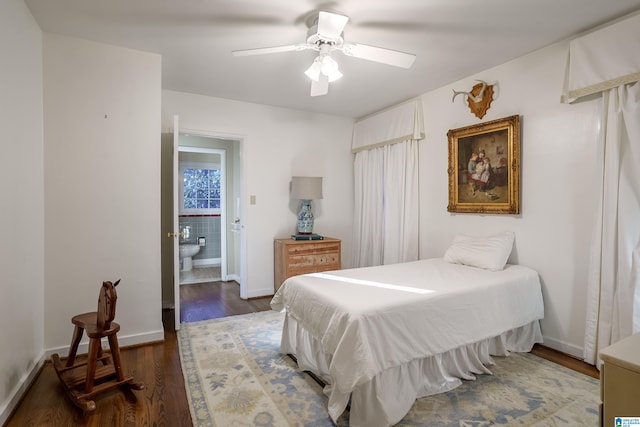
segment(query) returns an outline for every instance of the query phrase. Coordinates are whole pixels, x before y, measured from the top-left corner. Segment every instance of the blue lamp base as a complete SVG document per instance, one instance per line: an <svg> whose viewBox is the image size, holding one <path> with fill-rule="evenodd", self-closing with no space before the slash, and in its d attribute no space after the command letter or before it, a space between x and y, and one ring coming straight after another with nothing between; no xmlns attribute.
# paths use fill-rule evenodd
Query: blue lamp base
<svg viewBox="0 0 640 427"><path fill-rule="evenodd" d="M301 209L298 214L297 221L297 234L305 235L306 234L312 234L313 230L314 221L314 217L311 208L311 200L301 200Z"/></svg>

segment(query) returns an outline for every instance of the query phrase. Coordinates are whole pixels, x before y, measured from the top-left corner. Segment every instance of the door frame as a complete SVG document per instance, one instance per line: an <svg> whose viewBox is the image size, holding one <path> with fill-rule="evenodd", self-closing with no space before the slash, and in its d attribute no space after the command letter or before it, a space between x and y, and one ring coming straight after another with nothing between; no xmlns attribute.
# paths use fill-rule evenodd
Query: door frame
<svg viewBox="0 0 640 427"><path fill-rule="evenodd" d="M244 299L248 299L247 282L247 265L246 261L247 253L247 238L245 224L245 209L243 201L245 198L245 172L244 157L243 153L245 136L240 134L236 134L212 131L207 131L182 128L179 125L179 118L176 114L174 117L173 140L173 215L174 233L179 233L178 206L178 186L177 188L179 168L178 158L180 134L186 134L197 136L210 138L231 140L238 143L239 153L239 168L238 175L240 180L239 185L239 190L238 217L240 221L240 262L239 260L240 278L239 282L240 288L240 297ZM175 330L180 330L180 296L178 243L177 238L173 240L174 244L174 265L173 278L174 290ZM227 224L225 223L223 228L225 229L225 241L226 235Z"/></svg>

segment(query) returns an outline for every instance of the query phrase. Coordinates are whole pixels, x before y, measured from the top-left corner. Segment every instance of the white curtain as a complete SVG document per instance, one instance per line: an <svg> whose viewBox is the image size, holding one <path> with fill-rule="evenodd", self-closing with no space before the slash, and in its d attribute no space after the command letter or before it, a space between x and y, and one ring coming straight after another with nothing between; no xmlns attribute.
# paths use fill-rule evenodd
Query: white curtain
<svg viewBox="0 0 640 427"><path fill-rule="evenodd" d="M389 264L418 260L419 213L418 172L418 140L411 140L384 147L385 151L384 178L384 224L383 255L382 264Z"/></svg>
<svg viewBox="0 0 640 427"><path fill-rule="evenodd" d="M640 80L640 26L640 14L635 14L606 27L570 41L569 53L565 77L565 85L561 99L564 102L572 102L582 97L603 92L616 87L635 82Z"/></svg>
<svg viewBox="0 0 640 427"><path fill-rule="evenodd" d="M354 267L381 265L383 261L383 211L384 207L383 194L384 182L383 178L384 158L384 147L367 150L356 153L354 164L354 212L353 247L352 262Z"/></svg>
<svg viewBox="0 0 640 427"><path fill-rule="evenodd" d="M591 248L588 278L587 313L584 346L584 358L587 363L596 364L600 350L621 339L640 331L640 81L640 56L636 54L640 49L640 13L619 20L613 24L571 41L569 51L564 90L562 98L563 102L571 102L588 95L601 94L602 110L601 126L598 144L597 174L599 181L593 195L598 198L598 208Z"/></svg>
<svg viewBox="0 0 640 427"><path fill-rule="evenodd" d="M416 99L360 120L355 126L352 148L355 154L354 165L354 190L353 267L362 267L418 260L419 215L418 168L418 142L424 135L421 102Z"/></svg>
<svg viewBox="0 0 640 427"><path fill-rule="evenodd" d="M584 355L586 363L596 364L600 350L625 337L640 331L640 82L608 90L603 93L601 132L598 150L598 161L600 181L598 214L591 251L591 259L588 277L589 283Z"/></svg>

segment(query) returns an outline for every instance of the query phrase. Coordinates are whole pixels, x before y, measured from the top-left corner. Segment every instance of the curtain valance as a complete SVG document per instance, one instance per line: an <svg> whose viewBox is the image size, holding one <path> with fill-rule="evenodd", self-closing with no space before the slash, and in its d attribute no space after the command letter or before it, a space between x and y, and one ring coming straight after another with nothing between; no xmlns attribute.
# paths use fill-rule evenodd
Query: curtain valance
<svg viewBox="0 0 640 427"><path fill-rule="evenodd" d="M603 28L575 39L570 42L568 61L562 102L572 102L581 97L604 91L625 84L640 80L640 17L640 13Z"/></svg>
<svg viewBox="0 0 640 427"><path fill-rule="evenodd" d="M424 138L424 121L422 111L422 103L420 99L414 99L366 117L356 122L354 126L352 145L352 152L355 153L359 151L371 149L377 147L409 140L418 140Z"/></svg>

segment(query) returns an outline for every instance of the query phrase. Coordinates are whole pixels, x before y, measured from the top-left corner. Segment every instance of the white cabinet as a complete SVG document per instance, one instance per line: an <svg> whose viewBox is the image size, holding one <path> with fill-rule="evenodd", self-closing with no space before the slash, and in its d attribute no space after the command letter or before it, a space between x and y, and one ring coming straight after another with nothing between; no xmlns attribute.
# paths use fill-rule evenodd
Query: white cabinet
<svg viewBox="0 0 640 427"><path fill-rule="evenodd" d="M600 376L601 386L600 425L604 427L615 427L615 417L640 417L640 333L624 339L600 351L599 355L603 362Z"/></svg>

